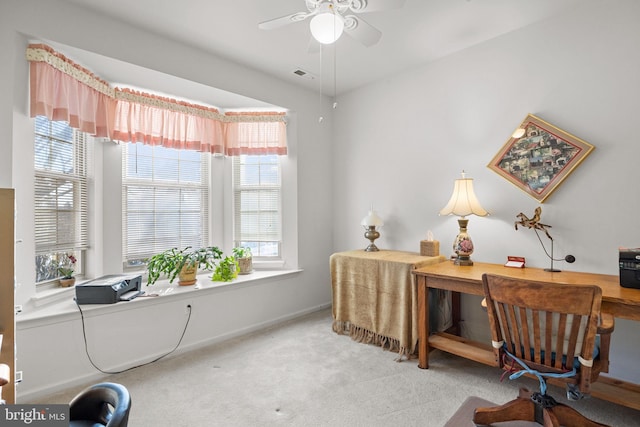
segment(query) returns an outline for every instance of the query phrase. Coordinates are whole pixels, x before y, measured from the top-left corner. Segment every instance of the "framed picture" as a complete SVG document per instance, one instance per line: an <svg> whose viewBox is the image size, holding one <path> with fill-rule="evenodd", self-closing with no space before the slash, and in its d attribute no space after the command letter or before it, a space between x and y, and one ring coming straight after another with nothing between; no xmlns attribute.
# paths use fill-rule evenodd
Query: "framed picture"
<svg viewBox="0 0 640 427"><path fill-rule="evenodd" d="M541 203L545 200L592 151L594 146L556 127L533 115L529 114L507 142L494 157L489 164L489 168Z"/></svg>

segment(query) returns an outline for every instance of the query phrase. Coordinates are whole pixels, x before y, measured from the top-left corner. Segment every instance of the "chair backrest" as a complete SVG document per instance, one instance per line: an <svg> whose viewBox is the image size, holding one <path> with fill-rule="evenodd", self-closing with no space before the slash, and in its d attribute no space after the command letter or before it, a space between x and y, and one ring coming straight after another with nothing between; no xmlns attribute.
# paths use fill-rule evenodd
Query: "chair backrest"
<svg viewBox="0 0 640 427"><path fill-rule="evenodd" d="M591 375L602 294L600 287L589 285L562 285L550 283L530 281L514 278L484 274L483 283L490 323L493 344L497 363L506 370L512 366L505 366L504 349L522 361L530 368L542 372L562 374L573 369L575 360L579 361L577 376L566 380L577 384L581 392L588 393L590 388ZM523 369L517 365L512 367L516 370Z"/></svg>
<svg viewBox="0 0 640 427"><path fill-rule="evenodd" d="M93 385L80 392L70 403L70 425L73 426L75 421L79 425L85 425L88 421L109 427L126 427L128 423L129 414L131 406L131 398L129 392L123 385L115 383L106 382Z"/></svg>

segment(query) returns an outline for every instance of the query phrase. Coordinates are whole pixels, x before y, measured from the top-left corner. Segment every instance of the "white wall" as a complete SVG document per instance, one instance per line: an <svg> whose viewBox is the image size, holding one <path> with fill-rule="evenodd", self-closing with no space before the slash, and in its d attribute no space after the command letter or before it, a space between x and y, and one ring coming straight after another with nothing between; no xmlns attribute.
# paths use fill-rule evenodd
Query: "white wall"
<svg viewBox="0 0 640 427"><path fill-rule="evenodd" d="M532 230L513 230L518 212L531 215L539 203L485 167L529 112L593 144L597 148L542 205L542 222L552 225L556 256L571 253L578 259L574 264L555 263L561 269L618 275L618 246L640 246L640 228L636 222L640 201L635 195L635 172L640 154L636 125L640 104L640 25L640 3L635 0L586 1L563 15L478 45L436 62L394 76L341 97L334 133L334 247L336 251L366 246L359 222L372 202L385 223L377 243L380 248L419 251L419 242L430 228L447 256L458 229L456 218L436 215L450 197L454 181L463 169L474 179L476 193L483 206L492 213L488 218L470 217L469 230L477 249L471 258L481 262L504 263L508 255L525 256L529 266L546 268L550 264ZM612 374L640 382L637 360L640 324L618 319L613 339ZM465 326L472 338L488 339L486 315L479 310L476 298L463 298Z"/></svg>
<svg viewBox="0 0 640 427"><path fill-rule="evenodd" d="M298 265L304 272L278 281L271 280L263 286L240 287L205 298L190 301L200 314L193 313L194 331L185 335L184 348L248 330L329 304L331 299L328 259L332 249L332 233L316 233L318 229L331 230L331 147L329 143L332 125L328 103L321 114L317 94L266 76L258 70L249 69L166 39L136 29L64 2L53 0L9 0L0 3L0 142L3 154L0 158L0 187L15 187L18 212L15 235L25 241L16 248L16 277L21 286L16 293L16 302L28 306L34 292L32 190L33 145L28 116L28 68L24 53L29 39L50 40L284 107L289 109L296 115L294 144L290 147L289 156L297 170L297 218L284 218L299 223L298 244ZM97 374L84 355L79 317L77 313L49 321L31 321L18 324L18 368L24 372L24 382L18 386L18 400L32 399L55 388L83 381ZM116 337L93 349L101 354L118 341L118 347L132 349L131 360L141 357L137 350L146 343L165 343L164 348L148 349L149 355L171 349L174 342L171 338L183 326L185 301L179 298L162 304L150 305L139 317L127 322L129 314L99 315L91 319L96 330ZM119 260L109 259L109 247L98 247L95 251L105 253L105 266L119 265ZM105 219L105 229L95 230L96 235L114 234ZM174 325L173 329L154 326L158 318L163 324ZM117 366L119 357L102 362ZM144 331L143 336L130 327L133 323ZM327 118L321 126L316 119L320 114ZM103 167L108 167L109 156L105 154ZM108 195L98 203L106 204Z"/></svg>

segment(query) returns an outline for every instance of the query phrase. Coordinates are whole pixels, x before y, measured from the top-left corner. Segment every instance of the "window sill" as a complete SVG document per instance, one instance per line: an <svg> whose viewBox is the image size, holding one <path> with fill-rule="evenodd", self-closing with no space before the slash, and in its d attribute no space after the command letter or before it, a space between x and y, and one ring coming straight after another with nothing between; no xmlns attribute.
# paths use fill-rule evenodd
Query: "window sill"
<svg viewBox="0 0 640 427"><path fill-rule="evenodd" d="M69 298L69 297L73 298L75 286L67 287L60 287L52 286L45 289L38 290L35 296L31 297L31 301L36 308L62 301Z"/></svg>
<svg viewBox="0 0 640 427"><path fill-rule="evenodd" d="M212 282L209 274L199 274L197 284L190 286L180 286L175 283L169 284L168 280L160 280L150 286L143 284L141 290L145 292L145 296L141 296L129 301L110 304L91 304L81 305L84 313L98 314L111 313L138 308L144 305L155 304L167 302L167 298L186 298L193 297L195 293L212 293L220 291L227 291L231 287L241 288L258 285L270 281L284 279L302 272L301 268L294 270L267 270L255 271L250 274L242 275L230 282ZM78 317L78 309L74 301L75 292L73 287L69 288L55 288L37 293L39 294L31 299L35 308L21 313L16 316L16 323L18 327L27 328L49 323L67 321Z"/></svg>

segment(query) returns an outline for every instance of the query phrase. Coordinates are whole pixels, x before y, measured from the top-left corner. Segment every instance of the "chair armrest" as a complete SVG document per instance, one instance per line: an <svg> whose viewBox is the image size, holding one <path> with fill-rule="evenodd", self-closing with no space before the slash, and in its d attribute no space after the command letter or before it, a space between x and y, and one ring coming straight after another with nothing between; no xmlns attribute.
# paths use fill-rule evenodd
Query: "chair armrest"
<svg viewBox="0 0 640 427"><path fill-rule="evenodd" d="M599 320L599 324L596 333L600 335L600 353L599 357L601 362L601 372L608 373L609 371L609 352L611 337L611 335L614 329L614 318L611 314L605 313L600 313Z"/></svg>
<svg viewBox="0 0 640 427"><path fill-rule="evenodd" d="M611 314L605 313L601 313L599 318L599 322L597 330L597 333L601 335L606 335L611 334L614 330L615 323L614 318Z"/></svg>

